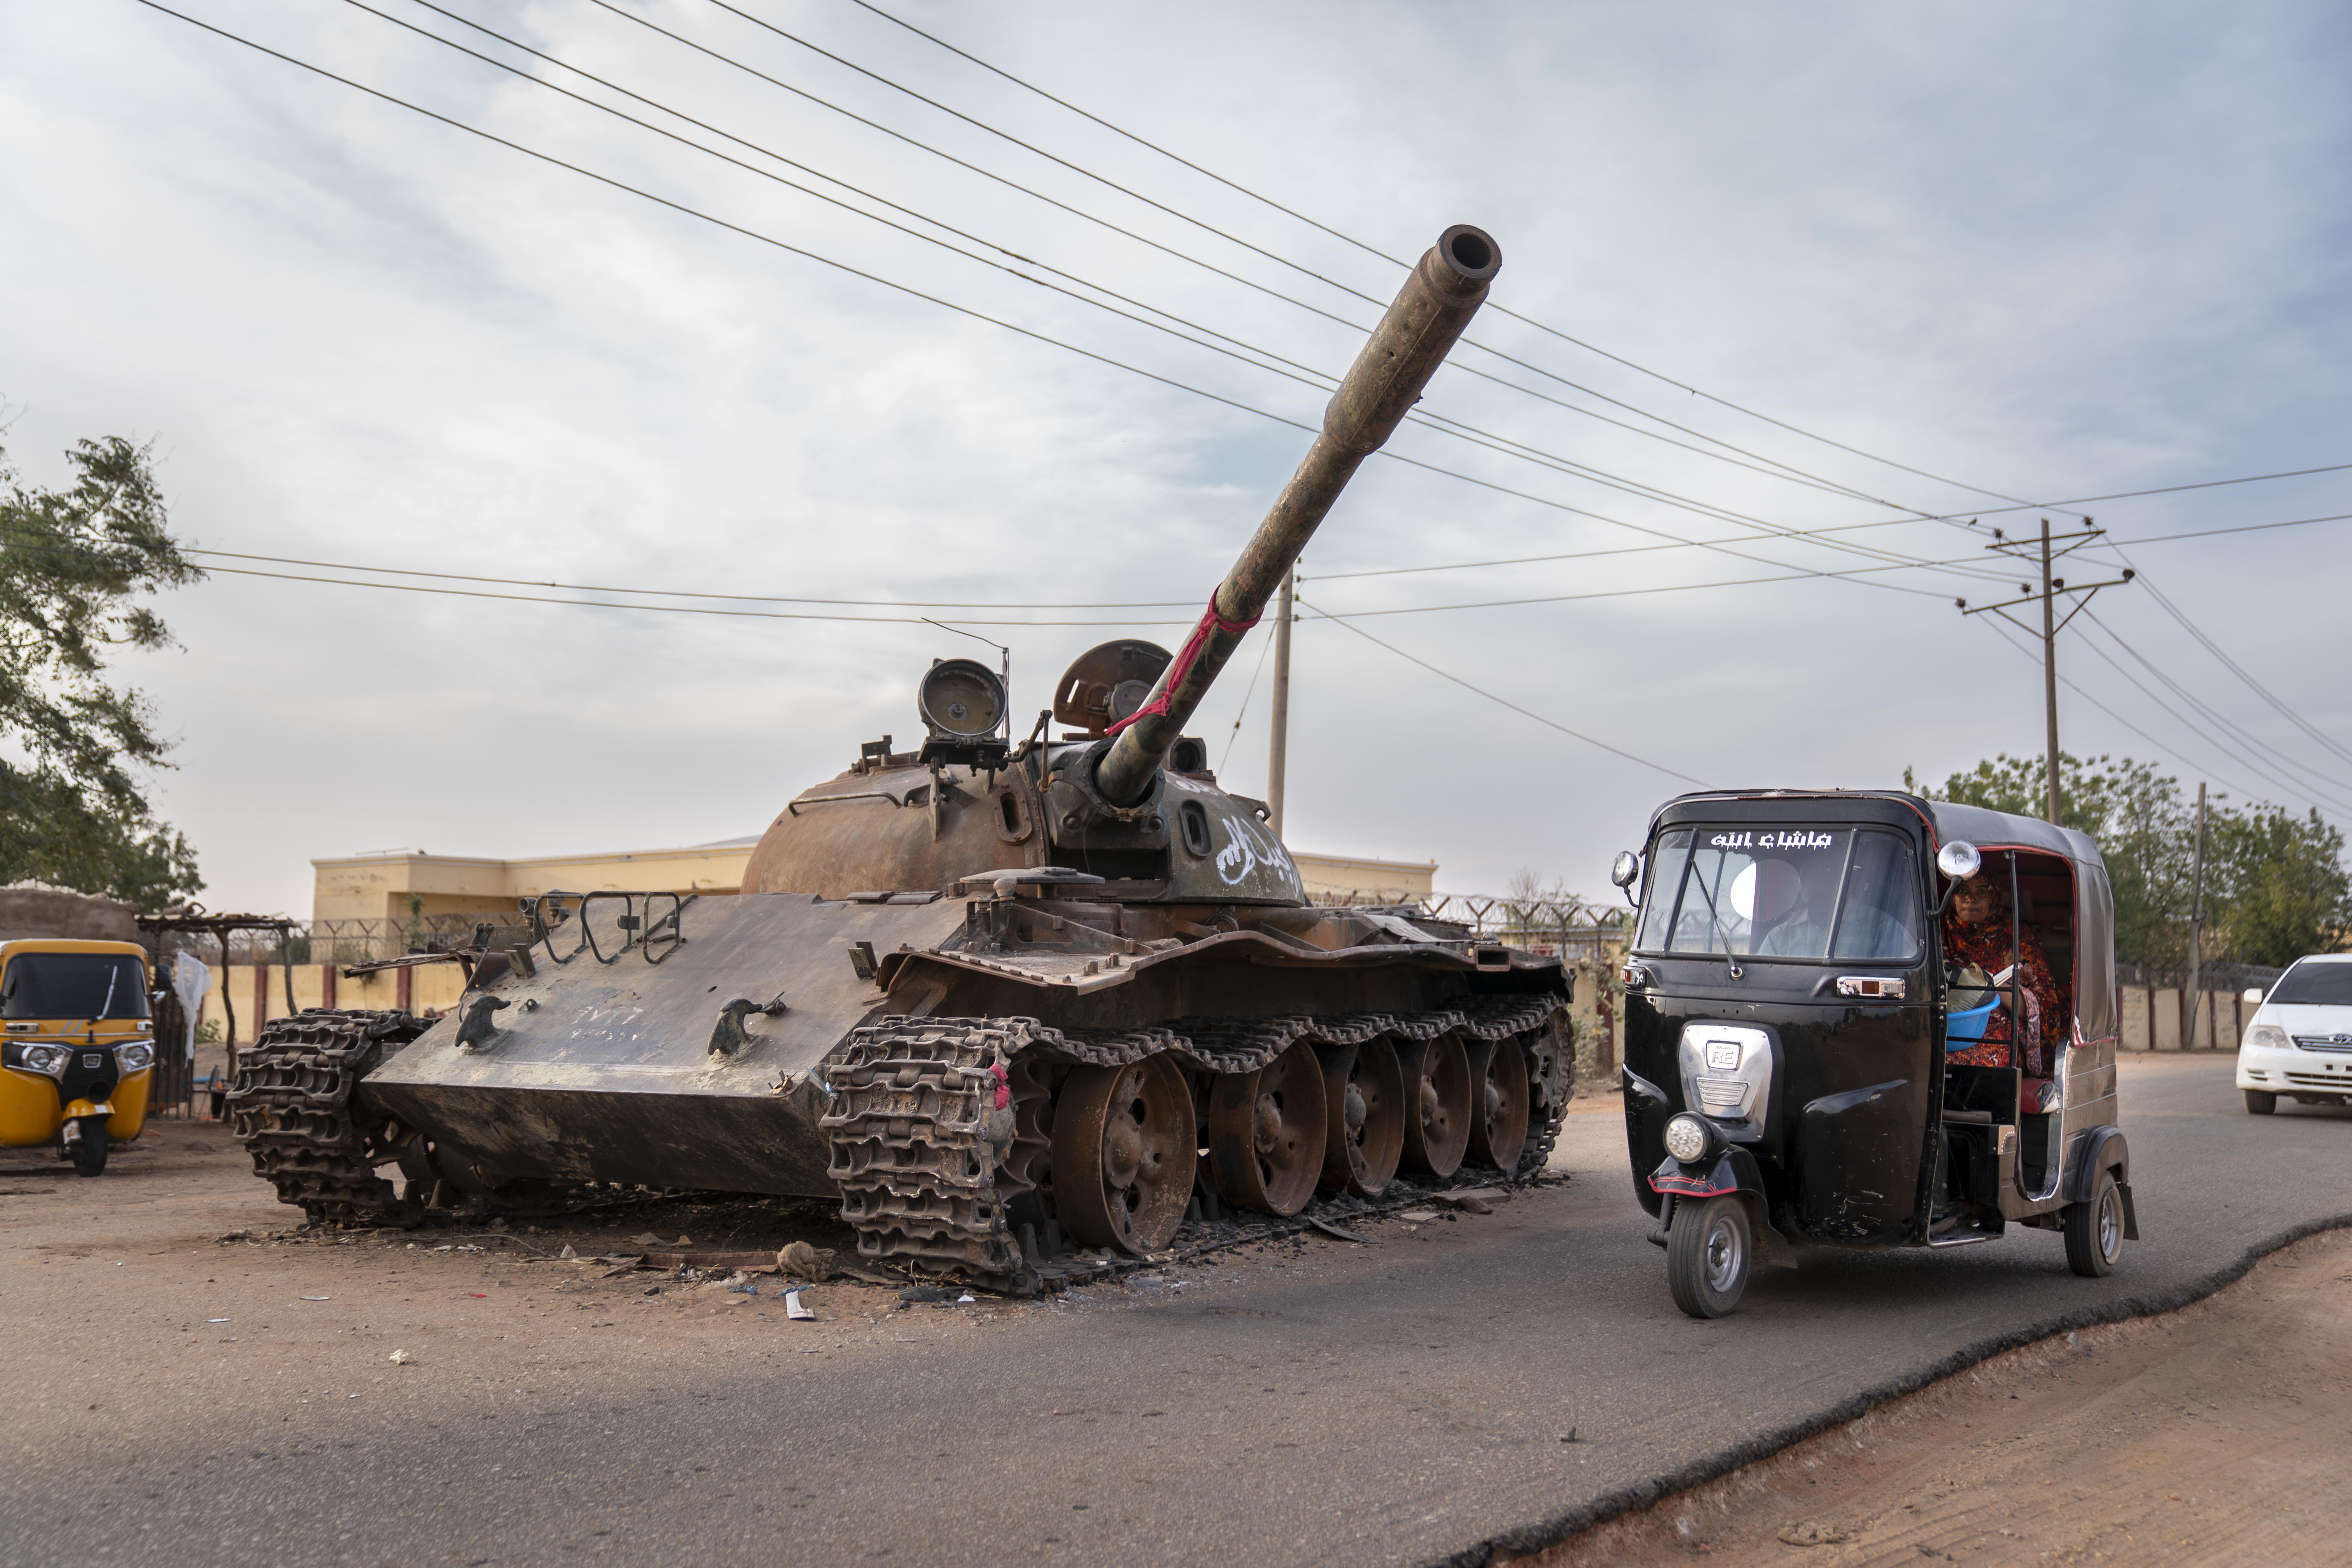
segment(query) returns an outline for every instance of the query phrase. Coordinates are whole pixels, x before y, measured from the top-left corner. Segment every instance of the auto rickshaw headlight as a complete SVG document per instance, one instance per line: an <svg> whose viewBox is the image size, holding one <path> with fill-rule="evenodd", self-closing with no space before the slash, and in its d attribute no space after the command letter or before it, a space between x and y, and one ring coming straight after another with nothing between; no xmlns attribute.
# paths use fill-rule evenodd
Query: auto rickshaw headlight
<svg viewBox="0 0 2352 1568"><path fill-rule="evenodd" d="M1671 1118L1664 1128L1664 1140L1668 1155L1680 1162L1692 1163L1703 1158L1713 1141L1710 1130L1700 1118L1685 1112Z"/></svg>
<svg viewBox="0 0 2352 1568"><path fill-rule="evenodd" d="M152 1045L142 1042L133 1042L118 1048L118 1059L121 1070L127 1073L143 1070L152 1066L154 1059L154 1051Z"/></svg>
<svg viewBox="0 0 2352 1568"><path fill-rule="evenodd" d="M72 1057L71 1049L52 1045L27 1044L16 1054L18 1063L27 1070L54 1077L60 1076L70 1063Z"/></svg>

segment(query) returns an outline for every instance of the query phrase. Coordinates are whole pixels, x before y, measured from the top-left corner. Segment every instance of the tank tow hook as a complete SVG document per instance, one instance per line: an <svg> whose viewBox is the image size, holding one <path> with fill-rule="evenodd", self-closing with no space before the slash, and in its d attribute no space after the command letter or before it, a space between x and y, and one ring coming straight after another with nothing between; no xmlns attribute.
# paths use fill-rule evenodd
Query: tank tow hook
<svg viewBox="0 0 2352 1568"><path fill-rule="evenodd" d="M741 997L726 1003L715 1026L709 1047L710 1056L723 1058L739 1055L749 1048L753 1039L745 1027L746 1016L756 1014L767 1016L780 1016L789 1010L783 994L780 993L764 1005Z"/></svg>
<svg viewBox="0 0 2352 1568"><path fill-rule="evenodd" d="M467 1005L456 1037L456 1045L460 1051L470 1052L491 1042L499 1031L492 1019L493 1014L512 1005L507 998L492 995L481 995Z"/></svg>

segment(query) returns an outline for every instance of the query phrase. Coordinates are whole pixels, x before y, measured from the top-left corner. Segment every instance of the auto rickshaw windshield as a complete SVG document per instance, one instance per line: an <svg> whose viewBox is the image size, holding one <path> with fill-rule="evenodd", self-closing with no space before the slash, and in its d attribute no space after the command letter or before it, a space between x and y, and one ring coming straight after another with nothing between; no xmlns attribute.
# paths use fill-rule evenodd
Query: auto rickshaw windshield
<svg viewBox="0 0 2352 1568"><path fill-rule="evenodd" d="M0 1016L8 1019L142 1019L150 1016L140 960L128 954L78 952L31 952L15 955L0 975Z"/></svg>
<svg viewBox="0 0 2352 1568"><path fill-rule="evenodd" d="M1822 961L1911 961L1920 948L1921 895L1910 843L1895 833L1843 827L1750 826L1676 828L1661 836L1653 855L1649 885L1635 946L1641 952Z"/></svg>

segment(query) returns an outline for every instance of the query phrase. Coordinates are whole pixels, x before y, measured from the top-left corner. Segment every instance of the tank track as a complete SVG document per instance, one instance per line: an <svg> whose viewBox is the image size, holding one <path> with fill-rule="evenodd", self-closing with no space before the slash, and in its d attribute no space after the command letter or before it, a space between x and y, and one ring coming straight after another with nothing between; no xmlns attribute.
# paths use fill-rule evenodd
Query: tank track
<svg viewBox="0 0 2352 1568"><path fill-rule="evenodd" d="M375 1163L389 1152L373 1129L354 1121L352 1099L357 1085L386 1055L422 1035L432 1022L405 1013L314 1009L266 1023L256 1044L238 1049L236 1072L225 1100L234 1135L250 1154L257 1173L273 1184L282 1202L301 1207L313 1222L371 1223L399 1212L402 1205L392 1184L375 1174Z"/></svg>
<svg viewBox="0 0 2352 1568"><path fill-rule="evenodd" d="M1566 1002L1555 994L1486 998L1464 1009L1406 1014L1370 1013L1252 1019L1186 1019L1133 1031L1062 1030L1028 1017L937 1018L888 1016L856 1029L820 1069L832 1098L820 1124L831 1140L829 1176L842 1194L842 1218L856 1232L860 1256L933 1273L961 1273L1027 1292L1038 1284L1036 1260L1026 1257L1007 1216L1007 1197L1027 1187L1027 1164L1040 1143L1032 1100L1025 1114L1013 1085L1024 1068L1046 1062L1114 1068L1165 1051L1191 1068L1223 1074L1258 1070L1300 1040L1325 1045L1360 1044L1384 1034L1422 1042L1455 1030L1493 1041L1544 1030ZM1512 1180L1529 1176L1548 1158L1569 1094L1551 1093Z"/></svg>

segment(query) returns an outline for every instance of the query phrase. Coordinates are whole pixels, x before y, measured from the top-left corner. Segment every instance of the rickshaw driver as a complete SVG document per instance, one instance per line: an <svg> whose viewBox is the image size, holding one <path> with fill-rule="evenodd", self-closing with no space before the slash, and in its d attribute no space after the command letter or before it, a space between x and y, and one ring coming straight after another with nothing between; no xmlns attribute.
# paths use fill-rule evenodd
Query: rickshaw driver
<svg viewBox="0 0 2352 1568"><path fill-rule="evenodd" d="M1890 893L1900 894L1904 889L1890 886L1890 878L1868 875L1869 868L1857 864L1853 885L1838 933L1837 952L1830 953L1831 921L1835 920L1843 866L1837 857L1820 855L1806 858L1797 872L1801 887L1797 908L1764 935L1755 952L1761 955L1818 959L1832 956L1842 959L1907 958L1917 945L1908 923L1881 906Z"/></svg>

